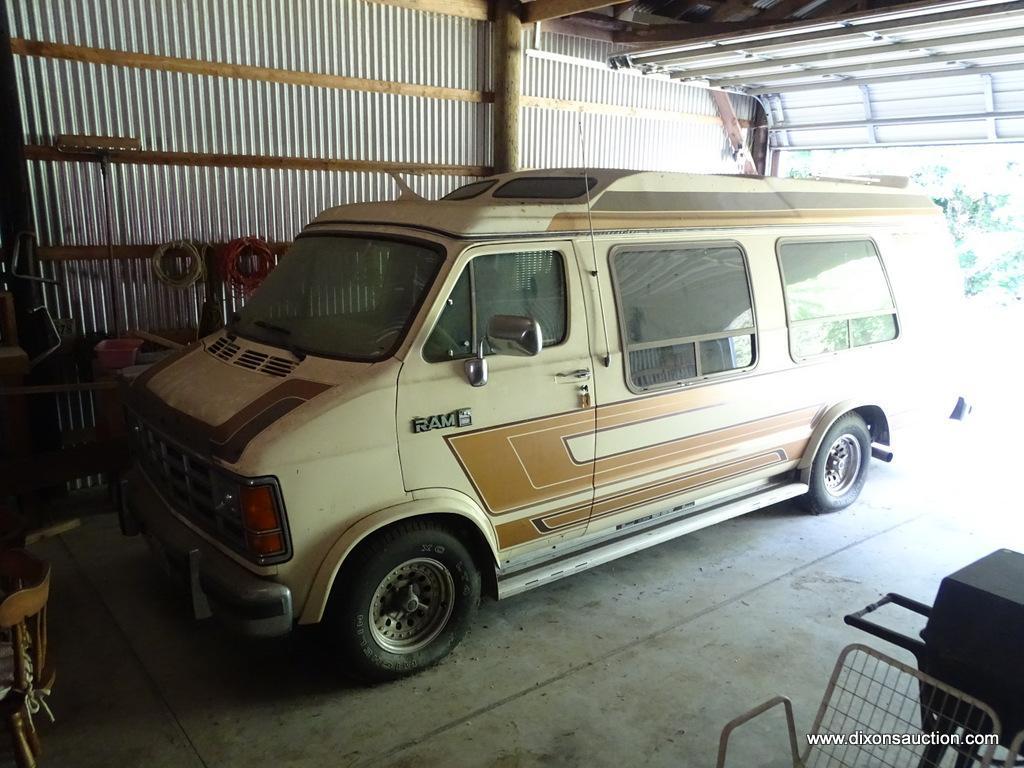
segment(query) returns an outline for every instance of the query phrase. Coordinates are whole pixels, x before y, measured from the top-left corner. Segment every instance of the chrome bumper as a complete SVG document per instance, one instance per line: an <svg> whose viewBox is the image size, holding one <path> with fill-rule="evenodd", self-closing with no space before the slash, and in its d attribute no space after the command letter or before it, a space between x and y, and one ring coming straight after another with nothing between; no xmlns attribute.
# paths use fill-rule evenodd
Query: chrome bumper
<svg viewBox="0 0 1024 768"><path fill-rule="evenodd" d="M175 517L166 503L136 466L122 480L120 513L122 531L127 534L142 533L155 557L169 575L188 586L192 599L193 612L198 620L214 616L239 633L250 636L267 637L284 635L291 631L293 624L291 592L286 586L260 577L245 569Z"/></svg>

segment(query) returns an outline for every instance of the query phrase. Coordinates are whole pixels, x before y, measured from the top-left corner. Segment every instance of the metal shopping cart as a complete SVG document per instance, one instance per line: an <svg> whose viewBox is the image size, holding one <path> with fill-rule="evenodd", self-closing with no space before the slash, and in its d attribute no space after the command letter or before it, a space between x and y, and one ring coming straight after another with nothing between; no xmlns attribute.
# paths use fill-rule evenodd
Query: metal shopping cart
<svg viewBox="0 0 1024 768"><path fill-rule="evenodd" d="M793 768L984 768L992 764L996 749L995 743L976 745L968 743L1000 735L999 717L989 706L941 681L866 646L854 643L841 651L801 755L791 701L778 695L726 724L720 738L717 768L725 768L729 740L736 728L781 704L785 712Z"/></svg>

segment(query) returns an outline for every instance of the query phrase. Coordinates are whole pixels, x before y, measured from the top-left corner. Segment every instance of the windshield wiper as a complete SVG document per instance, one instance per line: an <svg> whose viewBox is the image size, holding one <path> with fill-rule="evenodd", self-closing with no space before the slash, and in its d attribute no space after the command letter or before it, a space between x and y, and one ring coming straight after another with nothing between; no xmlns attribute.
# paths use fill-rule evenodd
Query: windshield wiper
<svg viewBox="0 0 1024 768"><path fill-rule="evenodd" d="M291 335L292 333L291 329L270 323L263 320L256 320L252 322L255 326L280 333L284 335Z"/></svg>
<svg viewBox="0 0 1024 768"><path fill-rule="evenodd" d="M289 336L293 333L291 329L261 320L256 320L252 323L258 327L279 333L284 336ZM296 345L286 342L283 346L300 362L306 358L306 352Z"/></svg>

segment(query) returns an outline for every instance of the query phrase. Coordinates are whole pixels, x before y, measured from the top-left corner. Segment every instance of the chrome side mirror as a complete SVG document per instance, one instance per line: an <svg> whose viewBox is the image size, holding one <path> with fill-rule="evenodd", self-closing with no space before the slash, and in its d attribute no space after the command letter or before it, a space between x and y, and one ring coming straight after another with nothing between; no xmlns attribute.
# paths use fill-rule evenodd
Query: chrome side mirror
<svg viewBox="0 0 1024 768"><path fill-rule="evenodd" d="M488 366L487 361L484 355L484 342L481 341L476 355L465 360L464 365L465 374L469 383L474 387L481 387L487 384L488 378Z"/></svg>
<svg viewBox="0 0 1024 768"><path fill-rule="evenodd" d="M499 354L518 356L535 356L540 352L543 345L542 331L539 323L530 316L496 315L490 318L487 329L487 339L493 351Z"/></svg>

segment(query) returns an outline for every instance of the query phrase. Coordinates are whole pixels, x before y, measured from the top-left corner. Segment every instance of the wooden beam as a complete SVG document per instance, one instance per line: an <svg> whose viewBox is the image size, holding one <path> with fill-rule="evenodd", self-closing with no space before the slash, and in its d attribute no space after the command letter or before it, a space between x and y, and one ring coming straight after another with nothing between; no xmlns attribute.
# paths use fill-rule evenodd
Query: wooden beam
<svg viewBox="0 0 1024 768"><path fill-rule="evenodd" d="M309 158L299 157L163 151L143 151L113 151L108 154L112 163L129 164L216 167L264 168L331 171L355 171L470 176L491 176L491 169L484 166L468 166L437 164ZM25 147L26 159L41 161L69 161L96 162L96 156L88 153L62 152L51 146L31 145Z"/></svg>
<svg viewBox="0 0 1024 768"><path fill-rule="evenodd" d="M14 38L11 42L12 51L17 54L105 65L128 67L158 71L172 72L344 90L385 93L406 96L473 102L487 102L493 100L493 94L480 91L349 77L329 74L302 72L280 69L200 60Z"/></svg>
<svg viewBox="0 0 1024 768"><path fill-rule="evenodd" d="M760 21L769 20L781 20L786 18L804 6L810 4L814 0L781 0L775 5L761 12L755 18ZM830 0L826 0L826 6Z"/></svg>
<svg viewBox="0 0 1024 768"><path fill-rule="evenodd" d="M117 472L127 470L131 464L128 441L124 436L65 448L50 452L14 457L9 461L0 464L0 495L21 494L34 490L61 485L70 480L89 475L104 472Z"/></svg>
<svg viewBox="0 0 1024 768"><path fill-rule="evenodd" d="M748 144L750 148L750 156L758 175L767 175L768 166L769 144L768 115L761 102L754 100L752 104L753 113L752 118L747 124Z"/></svg>
<svg viewBox="0 0 1024 768"><path fill-rule="evenodd" d="M613 35L614 42L683 42L688 43L707 42L717 44L716 52L720 53L752 50L757 47L748 41L740 43L727 39L730 34L743 33L756 29L762 32L787 32L786 36L764 41L760 45L800 44L804 41L799 36L809 28L833 21L841 22L864 21L862 25L832 29L816 35L816 39L860 35L902 25L906 26L958 19L974 18L1020 10L1020 4L1014 0L988 6L975 6L946 11L940 9L958 0L920 0L852 14L827 16L822 18L760 21L755 17L743 21L670 25L650 30L654 34L640 39L629 39L633 33L621 33ZM903 13L918 10L923 12L900 22L895 21L877 22L873 18L897 12ZM707 52L692 52L692 56L704 56Z"/></svg>
<svg viewBox="0 0 1024 768"><path fill-rule="evenodd" d="M642 29L612 33L612 40L617 43L668 43L686 41L712 36L726 36L757 29L778 26L778 21L759 21L760 16L741 21L700 22L658 25Z"/></svg>
<svg viewBox="0 0 1024 768"><path fill-rule="evenodd" d="M524 24L529 24L572 15L583 12L600 9L612 4L606 0L534 0L521 4L520 17Z"/></svg>
<svg viewBox="0 0 1024 768"><path fill-rule="evenodd" d="M710 93L718 111L722 124L731 146L735 157L742 162L743 173L752 175L758 173L746 148L742 131L729 95L719 90L711 90Z"/></svg>
<svg viewBox="0 0 1024 768"><path fill-rule="evenodd" d="M494 26L492 38L493 65L495 92L493 115L493 137L494 171L500 173L518 170L520 161L519 140L522 61L522 24L519 14L519 0L494 0Z"/></svg>
<svg viewBox="0 0 1024 768"><path fill-rule="evenodd" d="M802 18L807 19L816 19L828 15L841 15L856 9L861 4L861 0L824 0L826 1Z"/></svg>
<svg viewBox="0 0 1024 768"><path fill-rule="evenodd" d="M489 12L487 0L361 0L367 3L385 5L426 12L485 21L489 19Z"/></svg>
<svg viewBox="0 0 1024 768"><path fill-rule="evenodd" d="M650 120L658 120L678 122L708 124L720 124L719 118L711 115L619 105L531 96L522 96L521 101L522 108L536 108L604 115L624 116ZM746 125L746 121L739 121L742 127Z"/></svg>
<svg viewBox="0 0 1024 768"><path fill-rule="evenodd" d="M712 22L741 20L757 12L752 6L752 0L728 0L713 11L709 19Z"/></svg>
<svg viewBox="0 0 1024 768"><path fill-rule="evenodd" d="M36 249L36 256L39 261L102 261L110 259L106 246L87 246L41 246ZM113 248L113 259L118 260L138 260L151 258L160 244L150 244L116 245ZM277 255L281 255L290 246L290 242L272 242L268 244L272 252ZM225 243L209 243L211 248L216 249L222 247Z"/></svg>
<svg viewBox="0 0 1024 768"><path fill-rule="evenodd" d="M110 389L117 389L119 385L115 380L102 380L91 382L81 382L45 385L27 385L7 386L0 389L0 396L5 396L18 394L23 395L37 395L92 391Z"/></svg>

